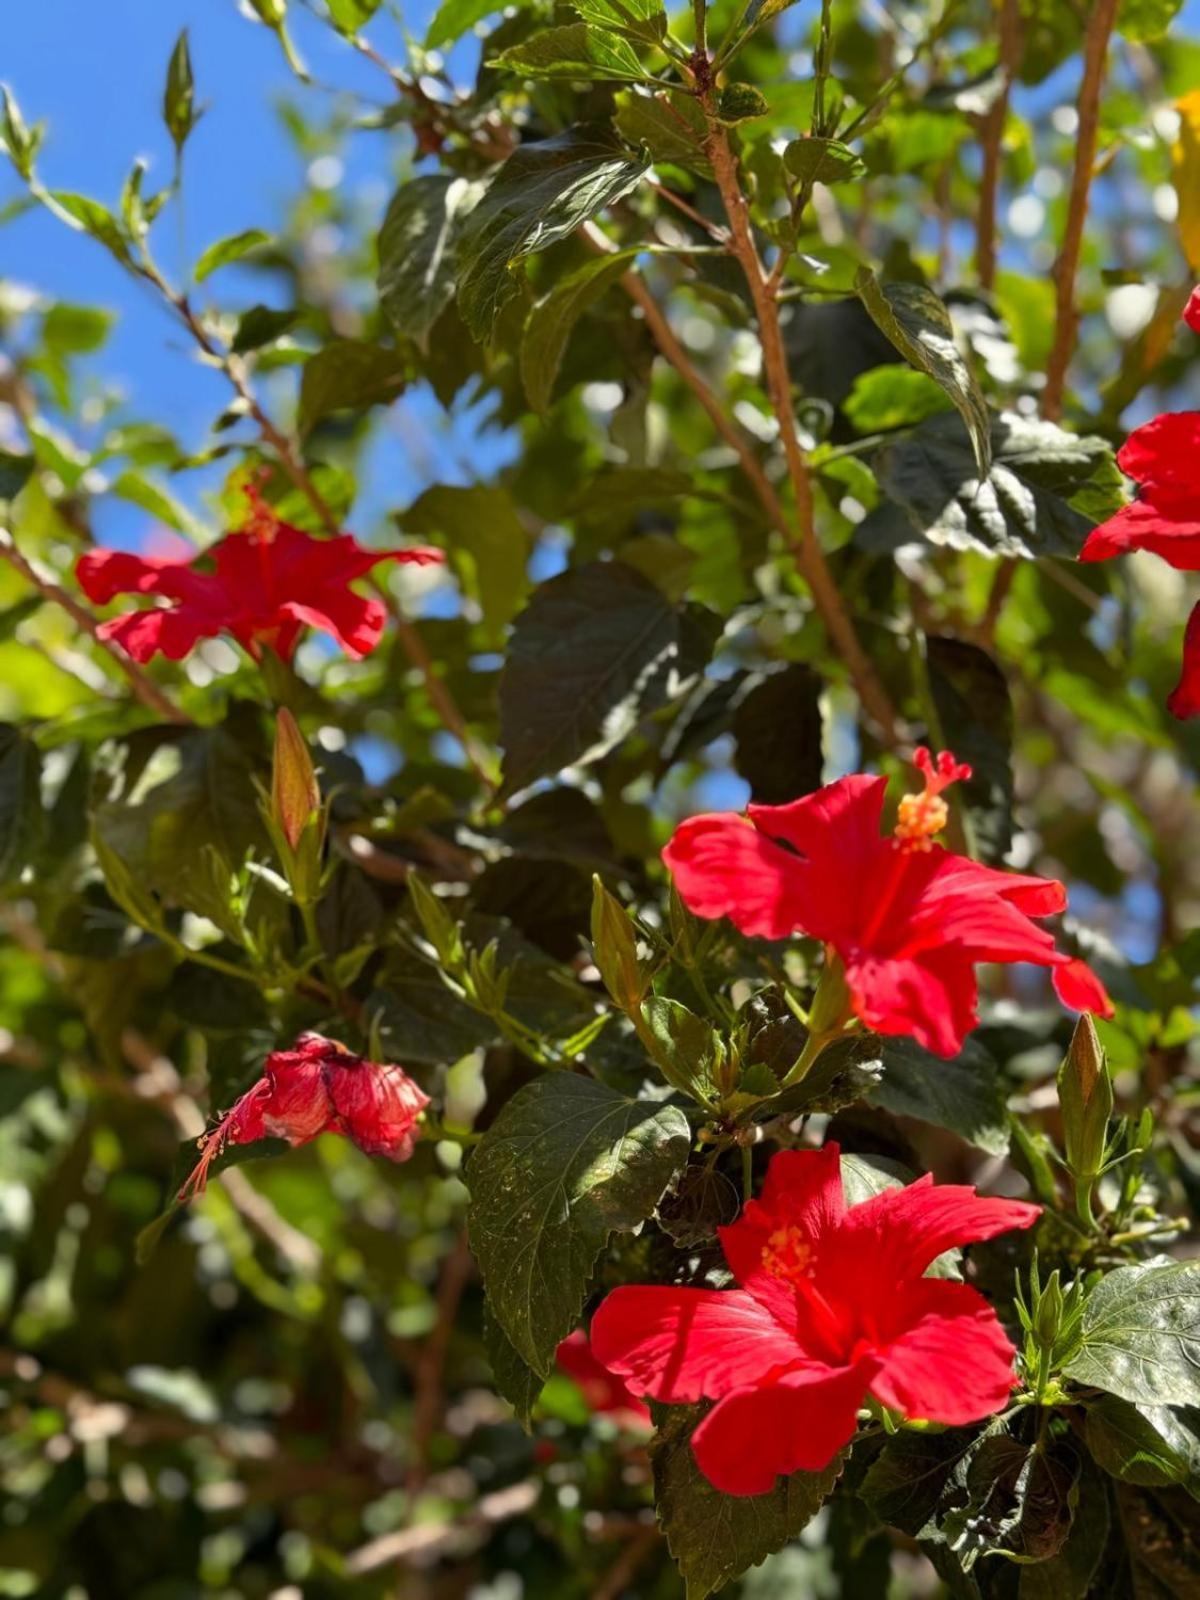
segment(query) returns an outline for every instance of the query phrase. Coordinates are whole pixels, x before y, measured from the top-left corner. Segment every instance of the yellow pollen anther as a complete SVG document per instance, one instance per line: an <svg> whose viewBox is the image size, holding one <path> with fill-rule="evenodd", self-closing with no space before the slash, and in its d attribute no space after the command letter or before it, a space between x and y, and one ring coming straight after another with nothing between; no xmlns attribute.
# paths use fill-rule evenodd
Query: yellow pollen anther
<svg viewBox="0 0 1200 1600"><path fill-rule="evenodd" d="M763 1250L762 1257L763 1266L768 1273L785 1281L793 1281L808 1274L812 1256L812 1247L802 1231L794 1225L784 1225L772 1232Z"/></svg>
<svg viewBox="0 0 1200 1600"><path fill-rule="evenodd" d="M929 751L923 747L914 752L914 765L923 774L925 787L921 793L904 795L899 803L897 824L893 832L898 848L905 853L931 850L934 837L945 828L949 815L948 806L941 793L954 782L971 778L971 769L968 765L959 763L947 752L942 753L935 764Z"/></svg>

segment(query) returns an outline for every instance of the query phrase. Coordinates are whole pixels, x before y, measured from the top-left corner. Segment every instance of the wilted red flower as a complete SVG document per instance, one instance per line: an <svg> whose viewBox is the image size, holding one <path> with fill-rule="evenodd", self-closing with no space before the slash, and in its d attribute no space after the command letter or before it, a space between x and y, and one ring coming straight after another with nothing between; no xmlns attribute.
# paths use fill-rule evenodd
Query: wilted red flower
<svg viewBox="0 0 1200 1600"><path fill-rule="evenodd" d="M200 1141L201 1154L197 1166L179 1193L182 1201L204 1191L211 1162L229 1145L250 1143L268 1137L285 1139L293 1146L304 1144L324 1132L346 1135L364 1152L402 1162L410 1157L418 1137L417 1122L429 1099L400 1066L371 1062L355 1055L344 1046L315 1033L302 1034L292 1050L269 1054L261 1077Z"/></svg>
<svg viewBox="0 0 1200 1600"><path fill-rule="evenodd" d="M944 752L935 768L928 750L920 749L914 760L925 777L925 791L902 799L894 838L881 837L880 826L887 784L885 778L853 774L785 806L750 805L747 819L733 813L699 815L681 823L662 855L689 910L703 918L729 917L744 934L778 940L798 932L823 940L843 959L853 1011L868 1028L885 1035L908 1034L934 1053L952 1058L977 1022L976 962L1028 962L1050 968L1057 995L1068 1007L1110 1015L1112 1006L1101 983L1085 964L1056 949L1052 935L1029 920L1065 910L1066 892L1057 881L990 868L938 846L931 837L945 825L947 810L941 791L971 772Z"/></svg>
<svg viewBox="0 0 1200 1600"><path fill-rule="evenodd" d="M631 1428L646 1428L651 1426L650 1412L621 1379L598 1361L585 1330L577 1329L557 1346L556 1357L557 1365L578 1384L592 1413L611 1415L620 1425Z"/></svg>
<svg viewBox="0 0 1200 1600"><path fill-rule="evenodd" d="M748 1202L737 1222L719 1230L727 1262L740 1287L724 1291L671 1286L628 1286L610 1292L593 1319L590 1338L597 1357L636 1392L666 1403L717 1402L693 1434L692 1446L699 1469L722 1492L744 1496L768 1492L779 1474L823 1469L855 1433L857 1411L869 1395L903 1416L961 1426L1002 1409L1013 1387L1013 1347L987 1301L966 1283L922 1276L936 1257L949 1248L1033 1225L1041 1209L1019 1201L981 1198L968 1186L934 1185L931 1176L846 1208L836 1143L817 1151L782 1151L771 1161L760 1200Z"/></svg>
<svg viewBox="0 0 1200 1600"><path fill-rule="evenodd" d="M183 659L199 640L225 632L232 635L258 660L266 647L286 661L291 658L304 625L329 634L347 654L358 659L377 645L387 616L382 601L358 594L350 585L384 560L424 563L445 561L442 551L427 546L387 552L365 549L349 533L322 539L279 520L254 486L246 487L252 508L245 524L190 561L148 559L126 552L96 548L82 555L75 571L84 593L96 604L107 604L120 594L157 595L169 605L125 614L100 624L99 637L116 640L135 661L146 663L158 652L173 660Z"/></svg>

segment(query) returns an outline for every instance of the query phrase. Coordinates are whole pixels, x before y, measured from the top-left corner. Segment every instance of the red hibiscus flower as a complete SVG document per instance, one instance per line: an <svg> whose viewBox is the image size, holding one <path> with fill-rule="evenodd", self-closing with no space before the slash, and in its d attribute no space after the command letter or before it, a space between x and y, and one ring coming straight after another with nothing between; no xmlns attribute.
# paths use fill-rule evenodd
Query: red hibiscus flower
<svg viewBox="0 0 1200 1600"><path fill-rule="evenodd" d="M356 1056L341 1044L314 1033L302 1034L291 1051L274 1052L267 1057L262 1076L200 1141L201 1154L197 1166L179 1193L182 1201L204 1191L211 1162L230 1144L246 1144L268 1137L285 1139L293 1146L303 1145L325 1131L345 1135L366 1153L401 1162L410 1158L418 1136L417 1121L430 1100L399 1066L372 1062Z"/></svg>
<svg viewBox="0 0 1200 1600"><path fill-rule="evenodd" d="M1027 962L1050 968L1058 996L1069 1008L1112 1014L1105 988L1085 964L1056 949L1052 935L1029 920L1065 910L1065 890L1055 881L988 868L932 842L948 818L942 790L971 772L943 753L935 769L929 751L920 749L914 760L925 777L925 791L902 799L894 838L879 833L887 780L865 775L848 776L786 806L750 805L747 819L733 813L700 815L681 823L662 855L689 910L703 918L729 917L744 934L776 940L802 932L830 945L843 962L853 1011L869 1029L884 1034L908 1034L937 1055L954 1057L977 1022L976 962Z"/></svg>
<svg viewBox="0 0 1200 1600"><path fill-rule="evenodd" d="M779 1475L823 1469L851 1438L867 1395L907 1417L961 1426L1002 1409L1013 1387L1013 1348L986 1299L965 1283L922 1276L938 1254L955 1246L1034 1225L1041 1208L1018 1201L981 1198L968 1186L935 1186L930 1176L847 1209L842 1188L837 1144L815 1151L785 1151L773 1157L760 1200L748 1202L737 1222L720 1230L725 1257L740 1288L715 1290L660 1286L626 1286L609 1293L593 1320L591 1334L595 1355L635 1391L668 1404L716 1400L691 1440L698 1467L719 1491L740 1496L766 1493Z"/></svg>
<svg viewBox="0 0 1200 1600"><path fill-rule="evenodd" d="M252 509L244 528L227 535L192 561L148 559L125 552L99 549L87 552L77 563L76 574L84 593L96 604L105 605L121 594L155 595L169 603L162 607L128 613L100 624L100 637L117 640L134 660L145 664L158 652L175 661L184 658L200 639L230 633L258 660L266 647L290 661L303 626L310 626L330 635L347 654L358 659L378 644L387 614L381 601L358 594L350 585L382 561L443 562L443 552L426 546L397 551L367 550L348 534L321 539L279 520L254 487L247 487Z"/></svg>
<svg viewBox="0 0 1200 1600"><path fill-rule="evenodd" d="M557 1346L556 1363L579 1386L590 1409L595 1414L611 1415L616 1423L626 1428L639 1429L651 1427L650 1412L621 1379L599 1362L583 1329L577 1329Z"/></svg>
<svg viewBox="0 0 1200 1600"><path fill-rule="evenodd" d="M1078 557L1085 562L1099 561L1140 549L1151 551L1179 570L1200 570L1200 411L1161 414L1131 434L1116 457L1123 472L1139 485L1139 498L1091 531Z"/></svg>
<svg viewBox="0 0 1200 1600"><path fill-rule="evenodd" d="M1200 716L1200 602L1191 611L1184 638L1183 657L1180 681L1167 700L1168 709L1178 718L1183 719Z"/></svg>

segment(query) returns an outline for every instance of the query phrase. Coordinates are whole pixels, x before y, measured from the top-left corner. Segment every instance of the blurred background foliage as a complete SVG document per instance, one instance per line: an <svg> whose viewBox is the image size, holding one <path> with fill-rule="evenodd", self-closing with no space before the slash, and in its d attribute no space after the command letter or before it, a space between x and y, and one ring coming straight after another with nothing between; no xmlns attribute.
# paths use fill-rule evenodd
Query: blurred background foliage
<svg viewBox="0 0 1200 1600"><path fill-rule="evenodd" d="M270 754L260 673L223 640L147 677L204 730L140 735L163 720L54 594L92 539L166 555L238 521L245 474L265 463L280 514L315 525L248 404L154 286L121 273L102 214L64 202L98 240L60 226L12 175L0 190L0 489L22 564L0 560L0 718L25 730L0 734L0 1351L0 1595L171 1600L196 1595L505 1600L682 1593L650 1519L644 1438L554 1377L527 1436L495 1391L463 1232L462 1142L427 1142L399 1169L333 1139L225 1174L140 1263L137 1236L160 1213L185 1140L252 1081L266 1051L329 1014L264 966L257 988L187 957L216 931L195 909L206 849L252 833ZM175 35L190 20L197 121L153 241L165 277L220 335L273 423L300 432L310 476L336 517L384 545L403 534L447 546L450 567L386 577L401 627L357 664L309 639L281 693L301 715L333 794L334 880L320 911L324 954L364 1006L364 1035L436 1094L447 1128L483 1128L531 1069L495 1024L439 987L404 887L413 866L449 887L482 948L497 933L517 974L508 1008L553 1039L582 1025L591 872L664 909L658 850L681 814L792 794L887 756L825 644L801 583L687 385L663 362L625 294L595 298L566 343L556 381L522 372L522 326L530 304L589 257L574 237L533 258L489 345L475 344L453 305L422 329L376 285L389 195L416 173L478 177L519 143L612 117L636 145L645 108L618 84L533 80L481 63L544 27L554 7L443 6L435 18L353 0L290 6L281 40L271 6L72 6L61 0L5 22L13 59L0 60L29 125L52 110L39 169L73 192L102 155L107 206L138 151L154 149L146 195L172 174L172 137L154 122ZM1167 716L1189 580L1147 556L1099 568L1020 560L1005 593L979 541L919 537L888 489L888 437L947 410L941 389L903 364L850 291L863 260L940 292L991 405L1035 417L1054 326L1053 267L1065 225L1086 4L1021 0L1026 35L1001 136L995 265L979 259L981 172L996 89L997 17L985 1L899 7L835 3L832 83L861 107L896 73L897 87L861 139L854 181L818 189L790 271L785 330L815 479L820 537L867 646L904 717L976 763L981 848L1069 883L1075 936L1119 1001L1102 1033L1123 1107L1153 1106L1176 1207L1197 1197L1195 982L1200 963L1199 732ZM1196 351L1178 316L1200 266L1200 75L1197 7L1122 0L1077 287L1082 318L1063 416L1071 431L1117 444L1136 422L1193 399ZM680 636L673 686L532 779L586 757L587 771L498 813L485 802L502 741L496 688L509 629L538 583L609 555L635 570ZM705 174L658 159L684 210L643 185L604 220L612 242L659 242L640 267L686 350L764 458L776 442L742 281L710 240L720 210ZM740 1583L744 1597L930 1594L937 1582L913 1543L867 1538L841 1507ZM736 68L768 104L739 130L763 219L770 216L780 143L809 127L817 9L805 0L754 33ZM989 984L988 1040L1017 1108L1054 1126L1052 1077L1068 1033L1038 975L1006 970ZM134 886L171 902L167 935L151 935L95 867L87 808L122 807L152 750L169 755L170 784L140 793L147 850L127 862ZM843 1128L861 1148L983 1182L1003 1158L878 1109ZM27 87L21 43L53 28L52 60L94 78L104 101L83 132ZM467 727L448 728L419 653L427 650ZM223 263L196 270L206 247L252 227ZM1198 1593L1156 1569L1137 1594ZM615 1039L603 1071L637 1082ZM719 38L734 13L719 0L709 28ZM286 966L288 930L265 932Z"/></svg>

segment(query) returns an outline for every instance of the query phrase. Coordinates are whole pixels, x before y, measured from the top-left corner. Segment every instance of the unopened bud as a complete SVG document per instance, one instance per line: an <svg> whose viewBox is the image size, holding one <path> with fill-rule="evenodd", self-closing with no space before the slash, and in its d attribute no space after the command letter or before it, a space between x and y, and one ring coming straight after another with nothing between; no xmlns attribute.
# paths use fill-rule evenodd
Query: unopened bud
<svg viewBox="0 0 1200 1600"><path fill-rule="evenodd" d="M831 1035L839 1030L850 1006L850 998L843 963L831 946L827 946L824 966L814 996L809 1015L809 1037Z"/></svg>
<svg viewBox="0 0 1200 1600"><path fill-rule="evenodd" d="M1064 1303L1060 1282L1060 1272L1056 1269L1050 1276L1036 1303L1033 1316L1033 1329L1038 1345L1045 1351L1053 1350L1062 1326Z"/></svg>
<svg viewBox="0 0 1200 1600"><path fill-rule="evenodd" d="M597 874L593 879L593 897L591 917L591 933L594 961L609 992L616 1003L629 1013L639 1006L649 987L649 974L638 960L635 926L625 908L605 887Z"/></svg>
<svg viewBox="0 0 1200 1600"><path fill-rule="evenodd" d="M1057 1084L1062 1113L1065 1155L1069 1169L1076 1177L1093 1178L1103 1167L1109 1122L1113 1108L1113 1092L1102 1048L1091 1016L1084 1012L1078 1019L1068 1053L1058 1073Z"/></svg>
<svg viewBox="0 0 1200 1600"><path fill-rule="evenodd" d="M277 715L271 795L272 815L290 849L297 852L306 827L320 813L321 799L315 770L307 744L292 714L282 708Z"/></svg>

